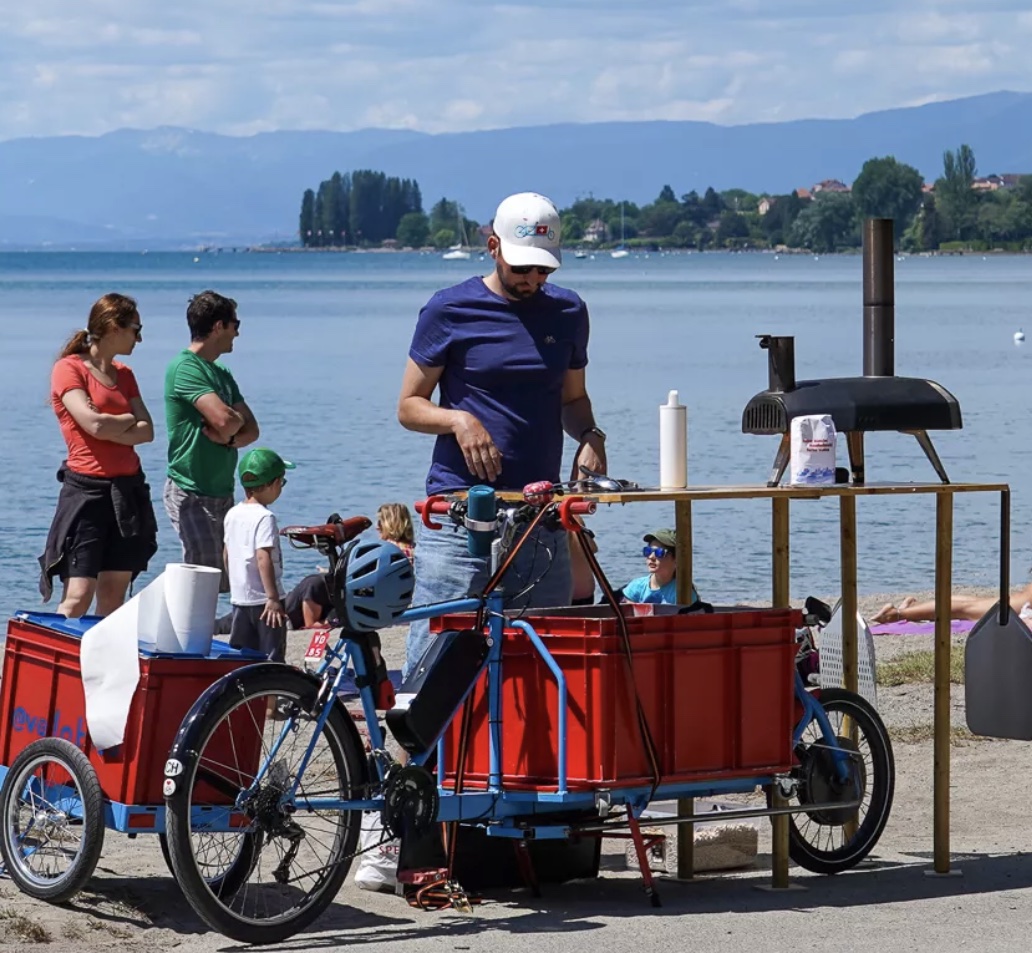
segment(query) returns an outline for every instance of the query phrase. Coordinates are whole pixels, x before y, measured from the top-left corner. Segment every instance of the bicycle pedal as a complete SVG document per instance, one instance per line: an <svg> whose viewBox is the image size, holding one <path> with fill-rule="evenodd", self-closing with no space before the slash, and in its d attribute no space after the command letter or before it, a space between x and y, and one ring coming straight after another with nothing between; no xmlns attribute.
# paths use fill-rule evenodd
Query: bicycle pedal
<svg viewBox="0 0 1032 953"><path fill-rule="evenodd" d="M468 895L462 887L457 882L450 882L446 887L446 891L452 907L456 912L469 915L473 913L473 908Z"/></svg>

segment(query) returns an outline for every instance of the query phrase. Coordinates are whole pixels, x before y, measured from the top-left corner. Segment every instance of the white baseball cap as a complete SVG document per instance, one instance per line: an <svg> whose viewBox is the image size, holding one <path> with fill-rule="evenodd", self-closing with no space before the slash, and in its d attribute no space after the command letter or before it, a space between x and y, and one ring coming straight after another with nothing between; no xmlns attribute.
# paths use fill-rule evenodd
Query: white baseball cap
<svg viewBox="0 0 1032 953"><path fill-rule="evenodd" d="M517 266L539 266L558 268L562 262L560 243L561 228L558 211L550 199L534 192L525 192L512 195L503 200L497 208L493 222L493 229L501 244L501 256L507 264Z"/></svg>

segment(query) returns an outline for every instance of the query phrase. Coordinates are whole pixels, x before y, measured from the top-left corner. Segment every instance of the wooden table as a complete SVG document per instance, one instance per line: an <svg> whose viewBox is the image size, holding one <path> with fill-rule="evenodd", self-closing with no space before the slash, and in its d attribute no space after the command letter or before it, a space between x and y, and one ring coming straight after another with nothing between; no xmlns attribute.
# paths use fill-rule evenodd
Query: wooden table
<svg viewBox="0 0 1032 953"><path fill-rule="evenodd" d="M862 496L934 495L936 499L935 580L933 795L934 873L950 873L950 688L952 556L953 550L953 500L957 493L992 492L1001 493L1001 552L1009 552L1009 488L1008 484L937 483L889 484L870 483L821 486L701 486L675 490L652 490L584 494L601 504L623 504L641 502L669 502L675 504L678 601L689 603L692 574L692 503L714 500L743 500L766 499L771 501L772 605L787 608L790 594L790 501L839 498L840 520L840 561L844 688L857 691L857 559L856 498ZM773 818L772 886L787 889L789 820L784 814ZM678 825L679 877L693 876L693 824ZM679 805L682 815L691 816L692 801L682 801Z"/></svg>

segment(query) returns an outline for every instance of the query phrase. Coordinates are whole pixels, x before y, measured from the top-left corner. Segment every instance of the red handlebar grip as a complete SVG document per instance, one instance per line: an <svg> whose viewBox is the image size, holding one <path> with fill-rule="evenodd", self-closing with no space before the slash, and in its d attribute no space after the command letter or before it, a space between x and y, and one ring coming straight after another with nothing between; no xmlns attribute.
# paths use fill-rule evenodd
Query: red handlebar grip
<svg viewBox="0 0 1032 953"><path fill-rule="evenodd" d="M422 522L427 528L437 530L442 528L442 524L434 522L430 517L432 513L447 513L449 509L449 503L442 497L434 495L422 501L417 502L415 505L416 511L420 514Z"/></svg>
<svg viewBox="0 0 1032 953"><path fill-rule="evenodd" d="M597 504L592 501L586 501L578 497L568 497L560 504L559 511L561 525L569 532L576 532L582 527L572 518L576 515L589 515L595 513Z"/></svg>

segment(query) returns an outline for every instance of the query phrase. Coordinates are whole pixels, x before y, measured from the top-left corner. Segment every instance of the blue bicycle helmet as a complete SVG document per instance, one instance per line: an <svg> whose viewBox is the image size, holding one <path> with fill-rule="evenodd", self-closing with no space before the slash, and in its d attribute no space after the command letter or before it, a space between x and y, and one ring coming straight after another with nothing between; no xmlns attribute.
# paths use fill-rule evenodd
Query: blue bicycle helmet
<svg viewBox="0 0 1032 953"><path fill-rule="evenodd" d="M356 632L373 631L392 625L410 605L414 587L414 575L410 560L396 545L387 542L354 540L343 555L337 577L340 581L340 607L343 613L341 621L345 628Z"/></svg>

